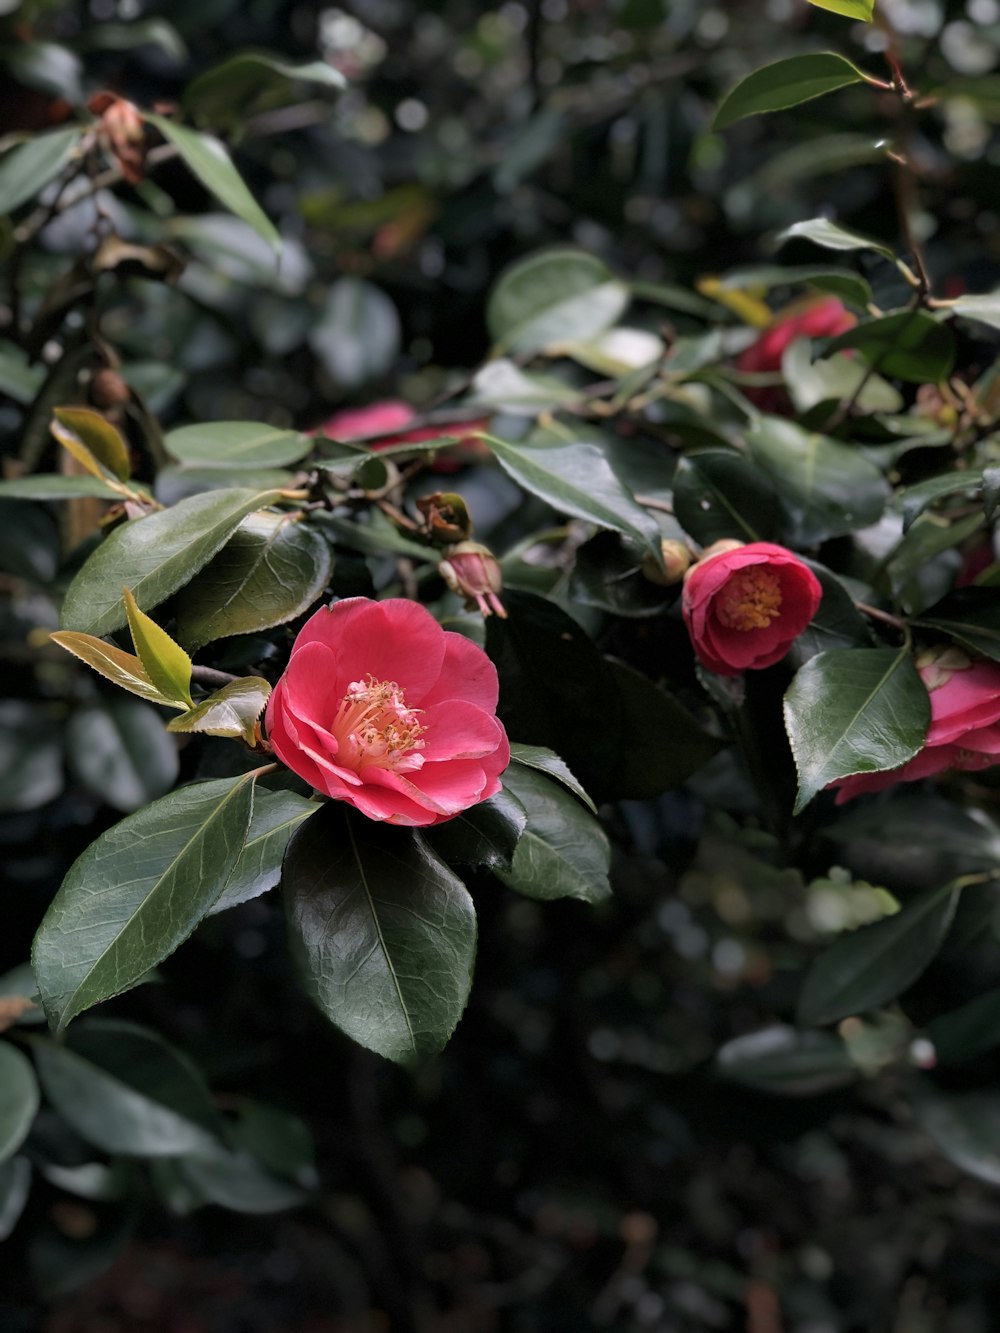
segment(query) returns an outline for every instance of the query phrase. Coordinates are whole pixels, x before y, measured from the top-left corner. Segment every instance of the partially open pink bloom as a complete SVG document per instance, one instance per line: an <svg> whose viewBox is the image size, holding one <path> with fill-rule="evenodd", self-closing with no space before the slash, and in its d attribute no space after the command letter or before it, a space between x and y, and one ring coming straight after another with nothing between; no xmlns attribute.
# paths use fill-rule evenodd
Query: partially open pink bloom
<svg viewBox="0 0 1000 1333"><path fill-rule="evenodd" d="M496 717L498 678L492 662L478 646L457 633L445 631L425 608L407 599L350 598L316 612L297 635L287 669L275 685L266 712L267 737L277 758L323 794L349 803L372 820L421 827L440 823L495 794L511 755L504 728Z"/></svg>
<svg viewBox="0 0 1000 1333"><path fill-rule="evenodd" d="M474 436L486 429L489 417L456 422L446 421L436 424L404 429L418 414L411 405L398 400L384 400L362 408L348 409L335 413L320 426L317 433L342 441L366 440L371 448L376 450L406 443L417 443L451 435L466 443L443 450L433 468L439 472L451 472L474 458L488 456L488 450Z"/></svg>
<svg viewBox="0 0 1000 1333"><path fill-rule="evenodd" d="M977 771L1000 762L1000 665L993 662L973 661L957 649L950 648L927 656L918 661L918 670L930 696L931 720L923 749L911 760L896 769L868 774L852 775L830 784L837 792L837 805L863 793L878 791L901 782L915 781L948 770Z"/></svg>
<svg viewBox="0 0 1000 1333"><path fill-rule="evenodd" d="M763 541L744 545L726 542L717 553L709 552L687 572L682 595L682 611L696 655L707 668L721 675L735 675L743 670L764 668L780 660L815 614L822 596L821 584L806 564L786 548Z"/></svg>
<svg viewBox="0 0 1000 1333"><path fill-rule="evenodd" d="M856 318L846 309L838 298L829 296L784 317L779 315L760 337L740 354L736 363L739 370L751 373L777 372L781 370L783 353L791 342L800 337L835 337L856 325ZM744 387L743 392L761 411L778 412L787 409L788 399L782 386L751 386Z"/></svg>
<svg viewBox="0 0 1000 1333"><path fill-rule="evenodd" d="M498 595L502 589L502 576L498 560L489 549L473 541L463 541L449 548L438 567L439 572L449 588L464 597L466 609L472 610L477 607L485 618L494 613L503 620L508 617Z"/></svg>

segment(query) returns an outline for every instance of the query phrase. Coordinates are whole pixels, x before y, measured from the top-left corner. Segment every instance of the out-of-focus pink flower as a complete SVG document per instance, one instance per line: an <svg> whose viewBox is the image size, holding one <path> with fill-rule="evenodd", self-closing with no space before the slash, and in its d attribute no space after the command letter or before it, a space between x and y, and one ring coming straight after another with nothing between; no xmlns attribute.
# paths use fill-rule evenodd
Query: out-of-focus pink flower
<svg viewBox="0 0 1000 1333"><path fill-rule="evenodd" d="M475 542L463 541L450 548L437 568L449 588L464 597L467 610L478 608L485 618L494 613L503 620L508 617L498 595L502 588L502 577L498 561L489 549Z"/></svg>
<svg viewBox="0 0 1000 1333"><path fill-rule="evenodd" d="M836 296L829 296L821 299L803 309L799 308L783 316L779 314L767 330L737 358L737 369L750 373L777 372L781 370L783 353L790 343L800 337L834 337L853 327L857 321ZM780 412L788 406L788 398L781 386L744 386L743 391L748 399L765 412Z"/></svg>
<svg viewBox="0 0 1000 1333"><path fill-rule="evenodd" d="M863 793L878 791L901 782L915 781L948 770L977 771L1000 762L1000 665L993 662L973 661L955 647L924 654L917 662L918 670L930 696L931 720L924 747L915 757L899 768L881 772L848 776L829 785L837 791L837 805Z"/></svg>
<svg viewBox="0 0 1000 1333"><path fill-rule="evenodd" d="M496 717L498 678L492 662L478 646L457 633L445 631L425 608L406 599L351 598L315 612L297 636L287 668L272 692L266 712L267 737L277 758L320 792L348 802L370 819L411 826L436 825L495 794L511 756L505 730Z"/></svg>
<svg viewBox="0 0 1000 1333"><path fill-rule="evenodd" d="M729 541L717 543L719 550L710 549L686 574L682 596L682 612L697 656L706 667L720 675L735 675L743 670L767 667L780 660L815 614L822 596L821 584L806 564L786 548L763 541L742 545Z"/></svg>
<svg viewBox="0 0 1000 1333"><path fill-rule="evenodd" d="M489 417L456 422L445 421L437 424L404 429L418 414L410 405L399 400L384 400L362 408L347 409L333 414L315 432L340 441L368 440L369 447L376 450L406 443L416 443L450 435L465 443L460 446L444 449L435 461L434 470L440 472L452 472L473 459L488 456L489 451L474 437L489 425Z"/></svg>
<svg viewBox="0 0 1000 1333"><path fill-rule="evenodd" d="M88 109L100 119L102 133L111 152L117 161L123 177L129 184L136 184L142 181L144 175L146 150L145 135L145 122L137 107L129 101L109 91L101 91L92 95L88 102Z"/></svg>

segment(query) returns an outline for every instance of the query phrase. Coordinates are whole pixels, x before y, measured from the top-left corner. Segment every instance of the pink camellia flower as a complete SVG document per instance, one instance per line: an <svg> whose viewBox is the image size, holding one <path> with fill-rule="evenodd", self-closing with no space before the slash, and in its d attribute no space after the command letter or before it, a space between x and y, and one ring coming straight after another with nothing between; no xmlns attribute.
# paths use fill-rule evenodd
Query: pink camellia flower
<svg viewBox="0 0 1000 1333"><path fill-rule="evenodd" d="M774 321L758 339L741 353L736 362L738 370L753 373L776 372L781 370L783 353L790 343L800 337L835 337L856 325L856 317L846 310L838 298L829 296L785 316L777 315ZM742 390L748 399L765 412L779 412L787 407L788 398L781 386L746 386Z"/></svg>
<svg viewBox="0 0 1000 1333"><path fill-rule="evenodd" d="M923 750L901 767L886 771L848 776L829 785L837 790L837 805L864 793L877 791L901 782L915 781L948 770L976 771L1000 762L1000 665L993 662L974 661L954 647L923 654L917 661L918 670L930 696L931 719Z"/></svg>
<svg viewBox="0 0 1000 1333"><path fill-rule="evenodd" d="M410 430L403 429L418 415L412 406L400 400L384 400L362 408L347 409L333 414L318 428L317 433L342 441L367 440L370 448L377 450L405 443L417 443L445 436L452 436L465 443L442 451L434 465L434 471L453 472L464 463L478 457L488 457L489 451L474 437L489 425L488 417L416 427Z"/></svg>
<svg viewBox="0 0 1000 1333"><path fill-rule="evenodd" d="M425 608L404 598L377 602L361 597L342 600L313 614L297 636L287 668L272 692L265 715L268 739L276 757L317 789L333 799L346 800L370 819L421 827L440 823L495 794L511 755L504 728L496 717L498 678L492 662L478 646L456 633L445 631Z"/></svg>
<svg viewBox="0 0 1000 1333"><path fill-rule="evenodd" d="M745 669L760 669L779 661L815 614L822 596L821 584L806 564L787 549L764 541L747 544L725 541L711 546L686 575L682 597L682 612L697 656L707 668L721 675L735 675Z"/></svg>

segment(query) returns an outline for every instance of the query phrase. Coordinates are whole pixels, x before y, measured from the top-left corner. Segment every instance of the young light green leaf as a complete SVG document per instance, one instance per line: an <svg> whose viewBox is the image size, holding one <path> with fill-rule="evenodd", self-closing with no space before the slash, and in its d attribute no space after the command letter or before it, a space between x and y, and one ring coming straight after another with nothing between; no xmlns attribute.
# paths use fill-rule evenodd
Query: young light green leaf
<svg viewBox="0 0 1000 1333"><path fill-rule="evenodd" d="M163 695L150 680L138 657L127 653L97 637L71 631L56 631L49 636L52 640L76 656L118 686L150 702L180 709L187 706L184 701Z"/></svg>
<svg viewBox="0 0 1000 1333"><path fill-rule="evenodd" d="M190 692L192 669L192 661L185 651L158 625L138 607L131 591L127 587L122 590L130 634L146 675L164 696L180 700L190 708L194 707Z"/></svg>
<svg viewBox="0 0 1000 1333"><path fill-rule="evenodd" d="M927 891L905 905L899 912L844 934L812 963L804 982L797 1013L798 1022L807 1026L830 1024L854 1014L865 1013L889 1002L909 987L921 975L939 951L952 920L959 893L949 885Z"/></svg>
<svg viewBox="0 0 1000 1333"><path fill-rule="evenodd" d="M101 414L91 409L68 407L57 407L52 410L55 421L51 431L65 447L69 448L68 437L72 437L86 448L108 472L121 481L129 479L131 468L127 445L120 432Z"/></svg>
<svg viewBox="0 0 1000 1333"><path fill-rule="evenodd" d="M237 421L221 421L181 427L167 433L164 444L169 454L184 465L238 469L279 468L297 462L306 457L313 447L313 440L302 432L280 429L265 423Z"/></svg>
<svg viewBox="0 0 1000 1333"><path fill-rule="evenodd" d="M86 128L79 124L40 135L10 149L0 160L0 208L4 214L11 214L22 204L34 197L63 170L73 155Z"/></svg>
<svg viewBox="0 0 1000 1333"><path fill-rule="evenodd" d="M928 694L907 650L880 649L834 649L811 658L797 673L784 697L785 724L800 781L794 813L799 813L817 793L834 780L854 774L880 772L900 767L922 749L931 716Z"/></svg>
<svg viewBox="0 0 1000 1333"><path fill-rule="evenodd" d="M712 128L718 132L743 117L790 108L848 85L863 81L866 76L852 62L832 52L816 52L795 56L774 62L756 70L738 82L726 95L717 109Z"/></svg>
<svg viewBox="0 0 1000 1333"><path fill-rule="evenodd" d="M465 1008L471 981L476 941L476 920L472 900L462 883L412 830L397 829L354 818L339 804L330 802L300 826L289 843L281 876L293 958L308 993L331 1022L353 1040L394 1062L409 1063L441 1051Z"/></svg>
<svg viewBox="0 0 1000 1333"><path fill-rule="evenodd" d="M74 863L49 908L35 937L32 960L42 999L51 1023L60 1030L87 1007L130 988L188 937L221 894L244 847L252 812L255 773L184 787L143 808L101 835Z"/></svg>
<svg viewBox="0 0 1000 1333"><path fill-rule="evenodd" d="M543 251L511 264L501 275L490 296L486 314L489 331L499 353L524 354L535 352L555 343L593 338L611 326L629 303L629 289L597 257L574 249Z"/></svg>
<svg viewBox="0 0 1000 1333"><path fill-rule="evenodd" d="M198 732L217 736L242 737L251 747L257 741L257 723L271 693L271 685L260 677L244 677L230 683L201 701L188 712L172 719L167 725L167 730L173 732Z"/></svg>
<svg viewBox="0 0 1000 1333"><path fill-rule="evenodd" d="M0 1042L0 1164L8 1160L17 1150L28 1134L38 1109L39 1101L39 1090L31 1064L22 1052L9 1042Z"/></svg>
<svg viewBox="0 0 1000 1333"><path fill-rule="evenodd" d="M217 553L248 514L273 502L280 495L277 491L257 493L243 489L229 489L189 496L169 509L119 525L83 564L68 588L60 617L65 628L100 636L123 627L128 622L121 590L123 577L128 577L137 605L148 612L191 579Z"/></svg>
<svg viewBox="0 0 1000 1333"><path fill-rule="evenodd" d="M255 200L237 170L223 144L216 138L176 123L163 116L150 112L144 112L144 118L156 128L173 145L192 172L220 202L252 227L279 253L281 248L281 239L277 231Z"/></svg>
<svg viewBox="0 0 1000 1333"><path fill-rule="evenodd" d="M895 257L891 249L882 243L840 226L824 217L818 217L793 224L777 237L779 244L797 238L808 240L824 248L839 251L870 250L893 262Z"/></svg>
<svg viewBox="0 0 1000 1333"><path fill-rule="evenodd" d="M510 888L529 897L543 900L570 897L593 903L608 897L611 891L608 879L610 847L600 823L561 786L534 768L515 763L504 775L504 785L520 802L527 814L527 825L516 847L510 870L498 866L495 873Z"/></svg>
<svg viewBox="0 0 1000 1333"><path fill-rule="evenodd" d="M873 21L875 5L875 0L808 0L815 6L833 12L858 21L869 23Z"/></svg>

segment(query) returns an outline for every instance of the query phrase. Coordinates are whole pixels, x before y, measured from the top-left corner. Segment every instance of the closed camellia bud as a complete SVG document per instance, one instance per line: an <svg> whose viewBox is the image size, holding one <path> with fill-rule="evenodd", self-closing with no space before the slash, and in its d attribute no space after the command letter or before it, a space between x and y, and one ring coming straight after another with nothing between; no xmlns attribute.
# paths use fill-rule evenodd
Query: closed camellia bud
<svg viewBox="0 0 1000 1333"><path fill-rule="evenodd" d="M146 147L145 138L145 122L137 107L131 102L108 91L101 91L93 95L88 102L88 109L100 118L101 130L111 152L117 161L123 177L129 184L138 184L144 177Z"/></svg>
<svg viewBox="0 0 1000 1333"><path fill-rule="evenodd" d="M661 544L662 566L650 556L644 558L642 568L643 575L650 581L661 586L674 586L683 580L692 562L693 557L691 551L683 543L673 539L662 539Z"/></svg>
<svg viewBox="0 0 1000 1333"><path fill-rule="evenodd" d="M466 541L458 544L448 550L445 558L438 566L438 571L450 589L464 597L467 610L478 607L485 618L494 613L506 620L507 614L498 596L502 586L500 566L495 556L485 547L477 543Z"/></svg>
<svg viewBox="0 0 1000 1333"><path fill-rule="evenodd" d="M372 820L417 827L438 824L493 796L501 789L500 776L511 759L506 733L497 718L498 680L496 669L483 650L462 635L444 630L425 608L404 598L379 602L361 597L342 600L313 614L297 636L287 668L274 687L266 711L267 740L278 759L322 794L347 802Z"/></svg>
<svg viewBox="0 0 1000 1333"><path fill-rule="evenodd" d="M428 539L440 545L466 541L472 534L473 523L463 498L456 493L437 493L419 498L415 505L424 518L424 533Z"/></svg>
<svg viewBox="0 0 1000 1333"><path fill-rule="evenodd" d="M815 614L822 596L821 584L806 564L789 550L767 542L745 544L720 542L709 548L701 560L688 571L682 595L682 612L695 652L704 666L720 675L735 675L746 669L761 669L779 661Z"/></svg>

